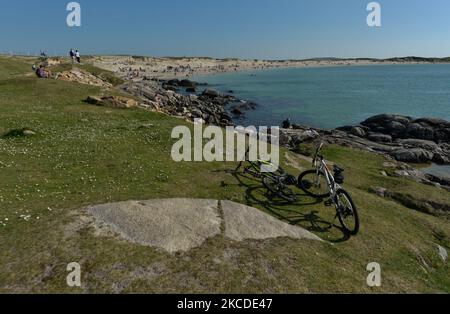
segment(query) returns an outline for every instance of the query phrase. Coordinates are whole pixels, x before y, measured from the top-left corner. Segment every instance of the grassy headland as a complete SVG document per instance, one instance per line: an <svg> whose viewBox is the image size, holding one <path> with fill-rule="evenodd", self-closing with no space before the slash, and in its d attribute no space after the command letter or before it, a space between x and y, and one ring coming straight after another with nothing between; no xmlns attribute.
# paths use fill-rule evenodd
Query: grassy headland
<svg viewBox="0 0 450 314"><path fill-rule="evenodd" d="M360 211L362 230L357 237L346 239L335 223L333 210L304 195L296 205L273 204L267 200L259 181L231 174L226 171L235 168L235 163L174 163L170 157L172 128L186 122L157 113L136 109L123 110L92 106L84 102L87 96L101 93L100 88L62 81L37 79L34 75L26 75L30 70L31 60L0 57L0 222L0 292L151 292L221 292L225 293L254 292L353 292L370 293L393 292L450 292L450 267L439 257L436 243L450 250L450 228L447 220L422 213L369 193L370 187L379 186L450 203L450 193L403 178L382 176L384 157L343 147L331 146L324 151L326 157L346 167L346 188L351 192ZM96 235L93 229L80 227L80 208L88 205L135 199L171 198L172 197L227 199L254 206L292 224L304 227L323 238L325 243L287 239L234 242L220 236L189 252L171 255L162 251ZM66 285L66 265L74 261L81 263L83 274L83 288L71 288ZM366 283L366 265L377 261L382 267L382 288L369 288ZM2 137L12 130L30 129L35 135ZM303 167L309 167L308 163L283 149L282 155L288 154ZM295 168L285 165L290 172L299 173ZM87 71L101 71L87 65Z"/></svg>

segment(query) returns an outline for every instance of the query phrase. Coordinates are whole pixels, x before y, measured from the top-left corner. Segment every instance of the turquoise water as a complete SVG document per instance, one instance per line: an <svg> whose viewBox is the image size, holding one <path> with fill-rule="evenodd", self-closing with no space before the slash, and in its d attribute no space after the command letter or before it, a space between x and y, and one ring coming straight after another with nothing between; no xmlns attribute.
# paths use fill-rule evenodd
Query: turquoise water
<svg viewBox="0 0 450 314"><path fill-rule="evenodd" d="M414 117L436 117L450 120L450 65L446 64L430 65L387 65L367 66L277 69L249 72L243 72L195 77L196 81L207 81L213 88L223 91L233 90L239 98L256 102L261 106L256 111L248 112L239 123L249 125L278 125L289 116L294 122L322 128L333 128L350 124L356 124L373 115L384 113L391 113L407 115Z"/></svg>

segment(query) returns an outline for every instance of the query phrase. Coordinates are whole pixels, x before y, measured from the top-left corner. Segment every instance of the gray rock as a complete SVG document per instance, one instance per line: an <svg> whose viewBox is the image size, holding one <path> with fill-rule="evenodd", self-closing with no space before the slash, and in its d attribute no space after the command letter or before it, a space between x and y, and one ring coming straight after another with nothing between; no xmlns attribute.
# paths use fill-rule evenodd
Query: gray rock
<svg viewBox="0 0 450 314"><path fill-rule="evenodd" d="M373 117L369 118L363 122L362 121L362 125L367 126L373 125L376 124L384 124L391 121L395 121L404 124L408 124L411 120L411 118L409 117L402 116L398 115L384 114L380 114L382 115L377 115Z"/></svg>
<svg viewBox="0 0 450 314"><path fill-rule="evenodd" d="M258 240L272 238L287 237L299 239L307 239L321 241L320 238L302 228L285 223L255 208L227 201L222 201L222 207L225 223L225 236L236 241L242 241L248 239L253 239Z"/></svg>
<svg viewBox="0 0 450 314"><path fill-rule="evenodd" d="M195 89L196 85L197 85L196 82L191 81L186 79L187 80L182 80L178 82L178 86L184 87L191 88Z"/></svg>
<svg viewBox="0 0 450 314"><path fill-rule="evenodd" d="M415 149L401 149L391 152L391 154L396 160L404 162L415 163L424 163L429 162L433 160L434 154L430 152L423 149L417 148L413 148Z"/></svg>
<svg viewBox="0 0 450 314"><path fill-rule="evenodd" d="M406 125L403 123L396 121L389 121L385 126L389 133L394 133L399 134L405 131L406 129Z"/></svg>
<svg viewBox="0 0 450 314"><path fill-rule="evenodd" d="M220 234L221 220L219 214L217 201L211 200L172 199L168 200L132 201L94 206L88 209L98 223L106 225L127 240L143 245L160 248L170 252L186 251L199 246L207 239Z"/></svg>
<svg viewBox="0 0 450 314"><path fill-rule="evenodd" d="M162 88L167 91L172 91L177 92L178 90L178 88L177 87L173 85L164 84L163 83Z"/></svg>
<svg viewBox="0 0 450 314"><path fill-rule="evenodd" d="M383 165L384 168L397 168L397 164L392 162L384 162Z"/></svg>
<svg viewBox="0 0 450 314"><path fill-rule="evenodd" d="M430 141L434 140L434 130L430 127L425 127L420 124L416 123L411 123L408 127L406 131L408 136L412 138L427 140L431 140Z"/></svg>
<svg viewBox="0 0 450 314"><path fill-rule="evenodd" d="M191 114L192 114L194 118L203 118L203 113L200 109L194 108L192 109L191 110Z"/></svg>
<svg viewBox="0 0 450 314"><path fill-rule="evenodd" d="M438 183L443 186L450 186L450 177L440 176L429 174L425 174L426 179L430 180L430 181Z"/></svg>
<svg viewBox="0 0 450 314"><path fill-rule="evenodd" d="M243 115L244 113L243 111L236 107L234 108L232 108L231 113L235 115Z"/></svg>
<svg viewBox="0 0 450 314"><path fill-rule="evenodd" d="M146 123L148 124L143 124L138 128L141 129L150 129L154 128L154 124L150 123Z"/></svg>
<svg viewBox="0 0 450 314"><path fill-rule="evenodd" d="M392 136L384 134L378 133L369 133L367 137L368 137L369 140L380 143L388 143L392 142Z"/></svg>
<svg viewBox="0 0 450 314"><path fill-rule="evenodd" d="M23 131L23 135L27 136L31 136L36 135L36 132L27 129Z"/></svg>
<svg viewBox="0 0 450 314"><path fill-rule="evenodd" d="M179 199L165 199L159 200L155 199L144 201L130 201L93 206L87 209L94 218L94 225L99 235L109 235L113 232L128 241L139 244L163 249L171 253L188 251L193 248L201 246L207 239L219 235L222 231L222 226L225 227L225 236L236 241L241 241L247 239L263 239L283 237L289 237L299 239L306 239L322 241L320 238L300 227L292 226L281 221L257 209L228 201L221 202L221 209L217 200Z"/></svg>
<svg viewBox="0 0 450 314"><path fill-rule="evenodd" d="M443 129L438 129L435 133L435 141L440 142L450 142L450 128L441 128Z"/></svg>
<svg viewBox="0 0 450 314"><path fill-rule="evenodd" d="M446 262L448 258L448 254L447 250L443 247L439 245L437 245L438 249L438 253L440 257L441 257L444 262Z"/></svg>
<svg viewBox="0 0 450 314"><path fill-rule="evenodd" d="M424 125L443 128L450 128L450 122L442 119L432 118L421 118L413 121L414 123L418 123Z"/></svg>
<svg viewBox="0 0 450 314"><path fill-rule="evenodd" d="M352 127L350 131L350 133L354 135L362 138L366 137L366 133L362 127Z"/></svg>
<svg viewBox="0 0 450 314"><path fill-rule="evenodd" d="M402 177L410 177L410 175L408 171L404 170L397 170L393 173L397 176Z"/></svg>
<svg viewBox="0 0 450 314"><path fill-rule="evenodd" d="M202 95L207 97L214 98L219 97L220 95L220 93L218 91L210 89L207 89L203 91Z"/></svg>
<svg viewBox="0 0 450 314"><path fill-rule="evenodd" d="M381 197L385 197L385 196L387 189L382 187L371 187L369 190L369 192L373 193Z"/></svg>
<svg viewBox="0 0 450 314"><path fill-rule="evenodd" d="M403 146L416 147L425 149L431 151L441 151L440 147L434 142L432 141L416 139L400 139L396 142Z"/></svg>
<svg viewBox="0 0 450 314"><path fill-rule="evenodd" d="M317 132L311 130L295 129L280 129L280 136L279 141L281 146L293 148L297 148L299 144L312 141L316 139L320 136Z"/></svg>

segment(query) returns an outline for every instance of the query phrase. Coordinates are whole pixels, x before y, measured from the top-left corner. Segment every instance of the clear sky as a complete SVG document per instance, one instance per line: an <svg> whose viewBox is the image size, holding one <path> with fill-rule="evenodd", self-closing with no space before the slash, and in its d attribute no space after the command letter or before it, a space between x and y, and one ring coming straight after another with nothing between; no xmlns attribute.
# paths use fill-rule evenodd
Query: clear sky
<svg viewBox="0 0 450 314"><path fill-rule="evenodd" d="M411 55L430 56L450 56L450 0L378 0L382 7L382 28L369 28L366 23L368 0L78 0L82 8L82 26L78 28L69 28L66 23L66 6L70 0L0 0L0 52L35 53L44 48L49 54L63 54L73 47L85 54L126 54L168 56L198 56L278 59L320 57L386 57Z"/></svg>

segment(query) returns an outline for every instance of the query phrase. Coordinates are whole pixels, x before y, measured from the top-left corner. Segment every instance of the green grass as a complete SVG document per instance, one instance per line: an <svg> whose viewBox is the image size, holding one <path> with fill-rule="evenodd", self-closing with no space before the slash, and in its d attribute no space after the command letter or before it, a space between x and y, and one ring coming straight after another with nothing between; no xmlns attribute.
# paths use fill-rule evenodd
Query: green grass
<svg viewBox="0 0 450 314"><path fill-rule="evenodd" d="M33 63L31 58L8 57L0 56L0 80L11 78L20 75L25 74L27 71L32 72L31 68Z"/></svg>
<svg viewBox="0 0 450 314"><path fill-rule="evenodd" d="M87 105L82 101L89 95L95 95L101 92L98 88L73 83L22 76L27 70L26 64L0 57L0 218L7 226L0 225L0 292L170 292L353 292L370 293L393 292L450 292L449 266L438 257L435 243L450 249L450 228L446 220L412 210L392 201L378 197L367 191L372 186L380 186L450 203L450 193L401 178L381 176L383 157L342 147L328 146L323 154L346 168L346 188L351 192L360 211L362 230L357 237L346 239L338 228L332 225L334 220L333 210L301 194L299 204L288 206L269 202L259 181L226 173L237 166L233 163L174 163L170 157L172 128L185 122L161 114L137 110L117 110ZM255 206L287 222L307 228L328 242L323 243L286 239L234 242L220 236L211 239L202 246L185 253L171 255L158 250L94 235L94 230L75 227L81 213L78 209L91 204L135 199L170 198L183 197L227 199ZM65 280L67 263L75 261L82 265L83 289L68 288ZM382 268L383 284L379 289L366 286L366 267L369 262L379 262ZM26 128L34 131L37 135L8 137L1 135ZM154 124L153 129L140 128L144 124ZM310 165L298 159L305 168ZM293 174L299 171L287 167ZM31 215L27 221L21 215Z"/></svg>

